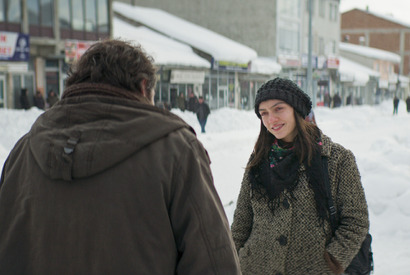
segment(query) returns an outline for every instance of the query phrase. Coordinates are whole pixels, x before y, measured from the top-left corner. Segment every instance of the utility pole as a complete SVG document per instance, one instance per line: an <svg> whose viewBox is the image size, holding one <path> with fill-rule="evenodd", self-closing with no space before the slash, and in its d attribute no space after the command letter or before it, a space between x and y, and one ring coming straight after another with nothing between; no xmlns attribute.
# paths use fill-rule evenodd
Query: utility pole
<svg viewBox="0 0 410 275"><path fill-rule="evenodd" d="M309 15L308 30L308 58L307 79L307 94L311 97L314 108L316 105L316 93L312 88L312 37L312 0L308 0Z"/></svg>

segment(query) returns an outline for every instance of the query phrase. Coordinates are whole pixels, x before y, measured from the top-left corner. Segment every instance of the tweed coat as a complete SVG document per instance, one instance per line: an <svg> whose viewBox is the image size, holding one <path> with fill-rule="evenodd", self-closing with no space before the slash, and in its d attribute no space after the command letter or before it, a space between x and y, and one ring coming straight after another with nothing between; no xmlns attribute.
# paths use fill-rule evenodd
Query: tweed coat
<svg viewBox="0 0 410 275"><path fill-rule="evenodd" d="M86 95L65 98L40 116L26 135L20 139L6 161L0 182L0 274L57 274L61 275L122 274L161 275L184 274L201 274L236 275L240 274L239 262L225 213L213 183L208 155L190 127L181 119L169 112L141 102L99 94L119 89L111 86L92 84L78 84L67 88L86 93Z"/></svg>
<svg viewBox="0 0 410 275"><path fill-rule="evenodd" d="M295 199L284 199L280 206L276 208L274 213L269 209L265 198L258 197L256 193L252 194L248 176L245 172L231 228L234 240L239 256L242 271L244 275L289 274L293 275L312 274L333 274L324 258L325 251L334 257L344 270L357 253L368 231L369 224L367 204L354 154L337 143L332 142L330 138L322 134L322 154L328 158L329 179L331 183L331 189L340 224L333 238L329 222L320 224L315 204L313 189L309 188L304 164L299 167L299 182L293 193Z"/></svg>

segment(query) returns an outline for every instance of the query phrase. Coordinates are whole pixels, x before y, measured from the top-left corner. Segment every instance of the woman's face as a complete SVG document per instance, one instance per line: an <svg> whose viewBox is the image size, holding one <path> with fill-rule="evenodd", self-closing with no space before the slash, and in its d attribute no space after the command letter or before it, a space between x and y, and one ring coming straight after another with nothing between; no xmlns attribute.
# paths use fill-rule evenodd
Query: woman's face
<svg viewBox="0 0 410 275"><path fill-rule="evenodd" d="M286 142L293 142L297 132L296 128L296 124L294 114L294 109L288 104L281 100L272 99L261 102L259 106L259 111L263 124L269 132L277 138Z"/></svg>

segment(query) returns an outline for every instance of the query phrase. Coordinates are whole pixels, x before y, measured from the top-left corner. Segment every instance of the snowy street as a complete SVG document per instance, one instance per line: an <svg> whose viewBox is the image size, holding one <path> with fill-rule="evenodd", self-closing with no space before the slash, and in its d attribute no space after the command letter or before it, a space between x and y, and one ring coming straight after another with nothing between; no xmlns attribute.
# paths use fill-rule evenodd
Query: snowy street
<svg viewBox="0 0 410 275"><path fill-rule="evenodd" d="M375 265L375 275L381 275L390 274L401 275L409 274L410 266L410 201L410 113L406 113L405 102L400 100L398 116L392 116L393 106L391 99L373 107L367 106L351 106L334 109L319 107L315 109L316 118L318 125L324 133L353 152L356 157L364 186L370 214L370 232L373 236L373 249ZM253 111L245 111L225 108L218 110L213 110L206 126L207 133L201 135L199 124L194 114L177 110L171 111L180 116L195 129L199 138L209 153L215 184L225 208L229 220L231 223L245 166L251 152L259 130L259 121ZM17 140L30 129L32 123L43 111L33 108L27 111L0 109L0 165L2 166L9 152Z"/></svg>

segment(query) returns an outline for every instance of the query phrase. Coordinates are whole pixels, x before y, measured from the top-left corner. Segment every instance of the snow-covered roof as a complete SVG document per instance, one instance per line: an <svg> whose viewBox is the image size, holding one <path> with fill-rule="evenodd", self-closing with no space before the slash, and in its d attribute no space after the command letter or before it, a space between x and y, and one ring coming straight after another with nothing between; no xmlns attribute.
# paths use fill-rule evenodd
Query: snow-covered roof
<svg viewBox="0 0 410 275"><path fill-rule="evenodd" d="M266 57L257 57L251 61L250 72L252 73L270 75L277 74L281 71L282 67L274 58Z"/></svg>
<svg viewBox="0 0 410 275"><path fill-rule="evenodd" d="M375 77L379 77L380 75L379 73L364 66L360 64L343 57L340 57L339 73L340 73L342 82L353 82L353 85L358 86L365 86L368 81L369 81L370 77L370 76Z"/></svg>
<svg viewBox="0 0 410 275"><path fill-rule="evenodd" d="M370 58L374 59L381 60L389 61L395 63L400 63L401 59L400 55L387 51L375 48L358 45L347 43L340 42L339 45L339 50L344 51L356 54Z"/></svg>
<svg viewBox="0 0 410 275"><path fill-rule="evenodd" d="M385 20L390 21L394 23L402 25L406 27L410 28L410 24L409 23L402 20L396 18L392 16L387 14L383 14L369 10L359 9L361 8L356 8L354 9L359 10L361 11L377 17L381 18ZM348 10L347 12L349 12Z"/></svg>
<svg viewBox="0 0 410 275"><path fill-rule="evenodd" d="M256 51L251 48L212 31L180 18L164 11L158 9L134 6L118 2L113 2L113 10L117 13L129 19L139 23L166 35L189 45L211 55L216 61L226 61L238 63L247 63L258 56Z"/></svg>
<svg viewBox="0 0 410 275"><path fill-rule="evenodd" d="M154 58L155 64L164 65L193 66L192 67L210 68L211 66L210 62L194 53L191 47L187 45L174 40L142 26L138 27L134 26L114 17L113 20L113 34L114 38L120 38L142 46L146 52Z"/></svg>

